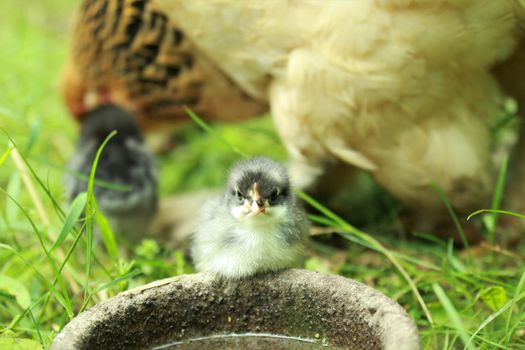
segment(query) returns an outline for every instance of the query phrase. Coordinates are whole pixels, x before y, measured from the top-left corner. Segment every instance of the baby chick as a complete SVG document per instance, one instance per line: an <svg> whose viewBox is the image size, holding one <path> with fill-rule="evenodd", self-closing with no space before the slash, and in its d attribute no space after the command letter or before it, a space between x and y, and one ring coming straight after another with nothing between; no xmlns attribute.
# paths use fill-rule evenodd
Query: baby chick
<svg viewBox="0 0 525 350"><path fill-rule="evenodd" d="M309 224L305 213L290 187L288 176L284 167L267 158L257 157L236 164L230 171L226 189L222 196L208 201L202 208L197 228L193 238L192 255L198 270L214 272L228 278L240 278L267 271L274 271L299 265L302 260Z"/></svg>
<svg viewBox="0 0 525 350"><path fill-rule="evenodd" d="M96 178L110 184L127 188L123 189L109 188L100 184L95 184L94 195L101 210L108 220L113 230L123 235L131 241L138 241L145 235L148 226L157 208L157 182L155 164L153 156L144 146L142 136L134 119L129 113L114 105L105 105L96 108L87 113L82 125L80 134L73 157L68 165L70 169L85 176L89 176L94 158L100 145L113 130L117 131L116 135L109 141L103 150L97 167ZM77 176L67 175L66 184L71 199L82 191L86 191L87 181L81 179Z"/></svg>

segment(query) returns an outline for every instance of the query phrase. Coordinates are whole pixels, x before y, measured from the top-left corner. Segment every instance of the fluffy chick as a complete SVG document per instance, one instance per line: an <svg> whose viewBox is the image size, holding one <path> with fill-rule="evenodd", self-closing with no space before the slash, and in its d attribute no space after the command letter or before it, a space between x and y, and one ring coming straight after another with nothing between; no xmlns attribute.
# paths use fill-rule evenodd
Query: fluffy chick
<svg viewBox="0 0 525 350"><path fill-rule="evenodd" d="M238 163L231 169L225 191L220 197L207 201L201 211L198 226L193 238L192 255L198 270L214 272L228 278L240 278L267 271L274 271L299 265L302 260L309 225L305 213L290 187L288 176L284 168L268 158L257 157Z"/></svg>
<svg viewBox="0 0 525 350"><path fill-rule="evenodd" d="M128 187L125 189L112 189L100 184L95 185L94 192L98 204L101 210L107 218L113 230L125 236L131 241L137 241L145 235L148 226L156 211L158 202L157 191L157 177L153 155L144 146L142 136L134 119L129 113L114 105L106 105L98 107L87 114L84 120L74 154L69 164L70 169L85 176L89 176L96 153L101 144L112 131L116 129L117 133L108 143L102 152L97 168L96 179L115 185ZM87 182L77 176L67 175L66 182L69 198L74 198L79 192L86 191Z"/></svg>

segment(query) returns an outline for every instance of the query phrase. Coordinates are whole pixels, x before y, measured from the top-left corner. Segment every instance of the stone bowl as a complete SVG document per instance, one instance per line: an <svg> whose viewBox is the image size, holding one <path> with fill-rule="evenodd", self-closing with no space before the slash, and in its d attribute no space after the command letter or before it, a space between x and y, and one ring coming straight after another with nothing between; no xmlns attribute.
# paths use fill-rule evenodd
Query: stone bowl
<svg viewBox="0 0 525 350"><path fill-rule="evenodd" d="M297 269L292 269L240 280L227 280L204 273L186 275L155 282L139 288L122 293L103 302L80 314L67 325L52 343L51 350L96 349L154 349L182 341L215 335L242 334L250 333L281 335L311 340L326 348L345 349L379 349L412 350L420 349L418 331L414 323L401 306L373 288L343 277Z"/></svg>

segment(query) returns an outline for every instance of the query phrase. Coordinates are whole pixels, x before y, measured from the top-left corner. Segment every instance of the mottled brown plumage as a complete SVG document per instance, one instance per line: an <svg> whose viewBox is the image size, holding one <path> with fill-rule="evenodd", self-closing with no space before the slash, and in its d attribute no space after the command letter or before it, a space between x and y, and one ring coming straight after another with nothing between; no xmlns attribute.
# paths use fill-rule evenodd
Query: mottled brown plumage
<svg viewBox="0 0 525 350"><path fill-rule="evenodd" d="M82 3L76 19L71 42L71 54L63 74L62 89L66 104L72 113L80 118L90 106L97 102L113 101L123 106L136 115L141 126L147 128L187 119L182 107L187 106L203 116L227 120L233 120L258 114L266 109L266 103L250 98L201 55L197 55L193 44L151 0L87 0ZM99 100L93 102L93 96Z"/></svg>

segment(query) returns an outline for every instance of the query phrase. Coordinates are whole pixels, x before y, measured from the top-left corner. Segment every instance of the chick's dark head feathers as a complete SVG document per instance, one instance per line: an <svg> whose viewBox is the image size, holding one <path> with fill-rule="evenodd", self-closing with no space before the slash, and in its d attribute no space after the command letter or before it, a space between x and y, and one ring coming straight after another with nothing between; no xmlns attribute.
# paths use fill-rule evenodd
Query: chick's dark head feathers
<svg viewBox="0 0 525 350"><path fill-rule="evenodd" d="M234 206L245 205L247 209L252 204L254 209L264 212L265 208L287 203L292 200L290 188L290 183L286 171L283 166L274 161L264 157L257 157L237 163L230 172L226 192L226 200L230 206Z"/></svg>
<svg viewBox="0 0 525 350"><path fill-rule="evenodd" d="M132 138L142 143L143 138L135 119L128 112L115 105L103 105L99 106L87 113L83 121L78 143L81 145L86 142L96 141L101 144L110 133L115 129L119 135L113 138L111 142L123 143L126 138Z"/></svg>

